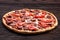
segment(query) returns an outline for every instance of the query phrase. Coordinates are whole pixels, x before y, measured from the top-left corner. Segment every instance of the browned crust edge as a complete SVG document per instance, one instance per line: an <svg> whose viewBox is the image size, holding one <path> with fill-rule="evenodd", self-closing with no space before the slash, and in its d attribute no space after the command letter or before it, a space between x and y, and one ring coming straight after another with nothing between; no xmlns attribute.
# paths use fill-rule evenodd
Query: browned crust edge
<svg viewBox="0 0 60 40"><path fill-rule="evenodd" d="M30 34L35 33L33 34L38 33L40 33L51 30L55 28L58 24L58 21L54 14L49 12L52 16L53 15L56 20L56 23L52 26L54 27L49 27L45 29L40 29L37 31L30 31L20 30L10 27L12 26L7 25L4 19L4 17L10 13L14 12L15 11L11 11L9 12L4 15L3 14L2 20L3 24L9 29L18 33L26 34ZM46 12L48 12L47 10ZM44 9L44 11L45 11L45 10Z"/></svg>

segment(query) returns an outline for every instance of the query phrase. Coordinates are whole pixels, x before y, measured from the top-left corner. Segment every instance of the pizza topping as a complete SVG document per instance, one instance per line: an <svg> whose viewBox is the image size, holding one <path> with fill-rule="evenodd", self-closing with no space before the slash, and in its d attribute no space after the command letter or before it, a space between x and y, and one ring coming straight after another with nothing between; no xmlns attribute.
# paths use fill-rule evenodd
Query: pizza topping
<svg viewBox="0 0 60 40"><path fill-rule="evenodd" d="M34 10L31 9L31 10L26 9L28 10L24 9L23 10L19 10L21 11L17 10L14 12L8 15L7 16L5 19L7 24L8 24L14 28L18 29L19 30L26 30L35 31L39 29L50 27L52 27L52 25L53 25L55 20L53 16L52 16L48 13L46 11Z"/></svg>
<svg viewBox="0 0 60 40"><path fill-rule="evenodd" d="M10 16L6 16L9 18L13 17L9 15Z"/></svg>
<svg viewBox="0 0 60 40"><path fill-rule="evenodd" d="M28 25L27 24L28 29L33 31L37 30L37 27L36 27L32 24Z"/></svg>
<svg viewBox="0 0 60 40"><path fill-rule="evenodd" d="M24 10L20 12L23 13L23 14L27 12Z"/></svg>
<svg viewBox="0 0 60 40"><path fill-rule="evenodd" d="M19 11L17 10L14 12L17 14L19 14Z"/></svg>
<svg viewBox="0 0 60 40"><path fill-rule="evenodd" d="M16 22L14 22L9 25L11 26L15 26L16 24Z"/></svg>
<svg viewBox="0 0 60 40"><path fill-rule="evenodd" d="M44 22L40 22L40 26L44 27L45 28L50 26Z"/></svg>
<svg viewBox="0 0 60 40"><path fill-rule="evenodd" d="M44 18L46 14L47 13L41 13L43 12L40 13L36 15L35 14L35 18Z"/></svg>
<svg viewBox="0 0 60 40"><path fill-rule="evenodd" d="M32 22L35 22L37 20L35 19L31 19Z"/></svg>
<svg viewBox="0 0 60 40"><path fill-rule="evenodd" d="M27 23L31 23L30 19L28 19L24 21Z"/></svg>

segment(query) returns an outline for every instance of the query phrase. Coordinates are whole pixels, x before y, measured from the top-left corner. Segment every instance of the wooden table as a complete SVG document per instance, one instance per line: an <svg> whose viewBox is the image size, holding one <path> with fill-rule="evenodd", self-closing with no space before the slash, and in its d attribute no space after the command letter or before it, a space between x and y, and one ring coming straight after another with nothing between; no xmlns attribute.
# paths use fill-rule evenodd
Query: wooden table
<svg viewBox="0 0 60 40"><path fill-rule="evenodd" d="M0 40L60 40L60 0L0 0ZM1 21L3 15L7 12L14 10L21 9L22 8L30 8L41 9L46 10L55 14L58 19L59 23L58 25L54 30L47 32L39 34L30 35L26 35L20 34L13 32L10 30L9 30L6 28L5 27L2 23L2 19Z"/></svg>

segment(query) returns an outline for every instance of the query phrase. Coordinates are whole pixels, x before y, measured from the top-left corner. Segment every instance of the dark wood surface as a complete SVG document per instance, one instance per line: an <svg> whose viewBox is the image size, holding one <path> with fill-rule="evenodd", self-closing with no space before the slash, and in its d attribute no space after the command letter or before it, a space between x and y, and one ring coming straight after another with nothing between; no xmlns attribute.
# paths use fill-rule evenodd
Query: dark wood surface
<svg viewBox="0 0 60 40"><path fill-rule="evenodd" d="M48 0L46 1L45 0L42 1L40 0L40 1L38 0L38 1L33 0L34 2L31 2L30 0L29 1L27 0L28 2L25 1L22 1L22 0L21 1L19 0L17 1L17 0L14 0L14 1L13 0L10 0L10 1L6 0L5 2L4 0L0 0L0 40L60 40L60 1L59 0L52 0L52 1L48 1ZM27 35L19 34L11 31L11 30L9 30L2 24L2 20L1 21L2 17L5 13L13 10L21 9L21 8L35 8L35 9L43 9L43 10L46 10L55 14L55 15L58 18L58 22L59 22L58 26L53 30L52 31L46 32L45 33L41 33L41 34L32 34L32 35L28 35L28 34ZM38 1L39 1L39 2ZM34 3L35 2L35 3Z"/></svg>
<svg viewBox="0 0 60 40"><path fill-rule="evenodd" d="M60 3L60 0L0 0L0 3Z"/></svg>

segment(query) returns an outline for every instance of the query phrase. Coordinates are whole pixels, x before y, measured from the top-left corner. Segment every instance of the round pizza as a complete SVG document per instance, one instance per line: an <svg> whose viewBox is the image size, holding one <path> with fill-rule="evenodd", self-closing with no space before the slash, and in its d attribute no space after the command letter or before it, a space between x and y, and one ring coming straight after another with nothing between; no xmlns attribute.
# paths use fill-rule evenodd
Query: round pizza
<svg viewBox="0 0 60 40"><path fill-rule="evenodd" d="M58 21L55 15L54 14L44 10L36 9L19 9L21 10L17 10L6 13L2 18L2 21L5 26L10 29L16 32L26 34L39 33L40 33L54 29L58 24Z"/></svg>

